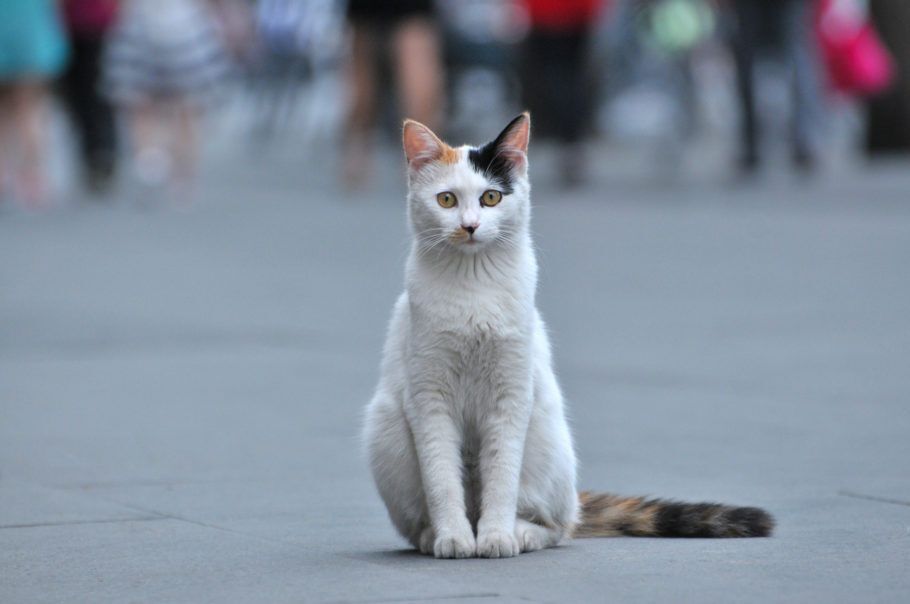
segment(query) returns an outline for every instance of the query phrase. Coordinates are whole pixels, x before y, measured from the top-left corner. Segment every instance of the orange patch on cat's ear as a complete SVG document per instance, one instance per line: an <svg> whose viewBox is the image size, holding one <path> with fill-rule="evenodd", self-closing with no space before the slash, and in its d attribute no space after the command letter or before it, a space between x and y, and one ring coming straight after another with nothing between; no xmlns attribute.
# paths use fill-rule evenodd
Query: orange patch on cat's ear
<svg viewBox="0 0 910 604"><path fill-rule="evenodd" d="M459 158L459 154L457 150L444 143L442 153L439 160L446 164L454 164L458 162Z"/></svg>
<svg viewBox="0 0 910 604"><path fill-rule="evenodd" d="M404 151L408 162L412 168L417 169L432 161L441 161L445 163L455 163L458 159L458 152L445 143L426 126L414 120L408 119L404 121L402 138Z"/></svg>

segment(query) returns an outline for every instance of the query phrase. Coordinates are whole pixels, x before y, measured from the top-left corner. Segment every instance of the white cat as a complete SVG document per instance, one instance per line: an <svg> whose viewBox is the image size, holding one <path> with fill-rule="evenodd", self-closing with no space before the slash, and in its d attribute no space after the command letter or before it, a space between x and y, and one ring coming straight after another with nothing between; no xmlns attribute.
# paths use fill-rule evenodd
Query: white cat
<svg viewBox="0 0 910 604"><path fill-rule="evenodd" d="M384 353L379 384L366 412L365 439L375 480L396 529L421 552L443 558L507 557L548 547L571 535L759 536L769 534L774 522L763 510L708 504L686 504L576 492L576 462L571 435L564 414L563 399L554 374L546 330L535 304L537 266L529 228L530 208L527 152L531 118L525 113L515 118L494 141L480 148L450 148L424 125L409 120L404 123L403 142L408 164L408 215L414 238L406 268L406 289L395 305Z"/></svg>

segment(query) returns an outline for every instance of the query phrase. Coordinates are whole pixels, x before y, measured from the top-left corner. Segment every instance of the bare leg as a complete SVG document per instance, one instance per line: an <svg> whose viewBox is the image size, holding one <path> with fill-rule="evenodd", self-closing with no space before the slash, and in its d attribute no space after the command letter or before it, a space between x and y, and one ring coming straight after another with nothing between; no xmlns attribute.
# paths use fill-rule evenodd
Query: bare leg
<svg viewBox="0 0 910 604"><path fill-rule="evenodd" d="M12 185L8 172L11 152L10 151L15 144L9 117L12 112L10 105L9 90L6 86L0 84L0 202L2 202L5 195L9 192Z"/></svg>
<svg viewBox="0 0 910 604"><path fill-rule="evenodd" d="M421 122L438 132L443 116L443 80L438 33L433 23L426 18L411 18L401 24L395 31L393 39L397 80L403 110L406 116Z"/></svg>
<svg viewBox="0 0 910 604"><path fill-rule="evenodd" d="M181 102L176 108L177 114L175 122L177 127L174 141L175 175L181 185L190 186L195 177L198 161L198 127L200 116L200 110L186 102Z"/></svg>
<svg viewBox="0 0 910 604"><path fill-rule="evenodd" d="M171 158L167 150L167 141L165 140L163 107L154 101L148 100L131 106L129 110L135 171L138 179L141 184L148 187L156 187L165 184L169 178L171 169Z"/></svg>
<svg viewBox="0 0 910 604"><path fill-rule="evenodd" d="M46 166L45 97L45 85L41 82L33 81L15 83L10 90L12 125L18 139L20 154L19 169L21 193L25 201L33 207L41 207L47 200Z"/></svg>
<svg viewBox="0 0 910 604"><path fill-rule="evenodd" d="M129 109L133 151L137 154L146 149L160 145L160 123L158 107L151 101L144 101L131 106Z"/></svg>
<svg viewBox="0 0 910 604"><path fill-rule="evenodd" d="M352 26L352 39L350 60L347 72L350 103L344 145L344 158L343 177L345 186L356 188L363 185L368 176L371 147L370 141L374 118L376 101L376 59L377 45L375 32L367 25L358 23Z"/></svg>

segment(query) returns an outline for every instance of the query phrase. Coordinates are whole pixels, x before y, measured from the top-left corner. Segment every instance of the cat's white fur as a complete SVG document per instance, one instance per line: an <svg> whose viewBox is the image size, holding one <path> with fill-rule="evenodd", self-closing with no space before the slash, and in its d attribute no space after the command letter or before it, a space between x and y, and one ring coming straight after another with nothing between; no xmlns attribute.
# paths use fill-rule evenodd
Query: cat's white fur
<svg viewBox="0 0 910 604"><path fill-rule="evenodd" d="M575 453L564 413L563 399L553 371L547 332L535 305L537 266L529 228L530 205L526 155L530 121L526 114L502 134L502 150L512 161L513 191L493 207L482 206L479 200L485 190L502 188L475 169L468 160L468 147L450 149L423 125L407 121L404 138L409 167L408 216L414 238L406 268L406 288L395 305L382 360L380 381L366 412L365 439L376 484L397 530L422 552L440 557L505 557L556 545L578 521ZM455 192L459 205L447 210L437 203L438 192ZM471 238L462 226L477 227Z"/></svg>

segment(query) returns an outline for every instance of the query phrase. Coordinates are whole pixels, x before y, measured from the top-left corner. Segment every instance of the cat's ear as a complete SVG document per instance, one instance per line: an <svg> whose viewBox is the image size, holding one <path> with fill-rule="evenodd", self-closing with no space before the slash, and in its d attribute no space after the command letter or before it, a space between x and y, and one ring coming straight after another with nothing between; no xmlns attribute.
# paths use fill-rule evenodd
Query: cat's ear
<svg viewBox="0 0 910 604"><path fill-rule="evenodd" d="M477 149L470 150L467 158L477 171L490 177L497 179L508 188L511 182L511 177L515 172L524 176L527 172L527 152L530 134L530 116L528 112L524 112L512 120L494 140Z"/></svg>
<svg viewBox="0 0 910 604"><path fill-rule="evenodd" d="M507 159L516 167L525 169L527 162L527 153L530 136L530 113L525 111L511 121L497 137L493 143L499 155Z"/></svg>
<svg viewBox="0 0 910 604"><path fill-rule="evenodd" d="M427 164L434 161L454 161L456 156L455 151L441 140L426 126L416 121L408 119L403 124L403 145L408 164L411 169L418 170Z"/></svg>

